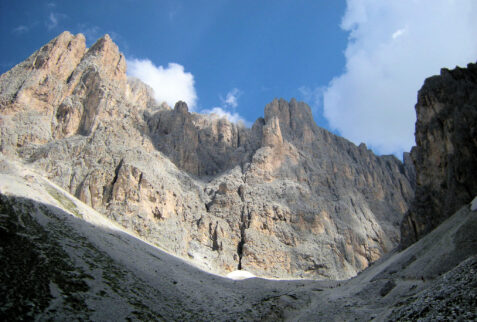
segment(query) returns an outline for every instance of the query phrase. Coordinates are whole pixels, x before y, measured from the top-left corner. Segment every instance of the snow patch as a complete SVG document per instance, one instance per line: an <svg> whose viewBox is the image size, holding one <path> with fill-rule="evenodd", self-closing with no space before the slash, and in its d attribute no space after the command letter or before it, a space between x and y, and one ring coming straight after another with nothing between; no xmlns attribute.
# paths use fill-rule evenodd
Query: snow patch
<svg viewBox="0 0 477 322"><path fill-rule="evenodd" d="M251 278L257 277L251 273L247 271L241 270L236 270L226 275L226 277L235 280L241 280Z"/></svg>
<svg viewBox="0 0 477 322"><path fill-rule="evenodd" d="M473 200L471 204L471 211L476 211L477 209L477 195Z"/></svg>

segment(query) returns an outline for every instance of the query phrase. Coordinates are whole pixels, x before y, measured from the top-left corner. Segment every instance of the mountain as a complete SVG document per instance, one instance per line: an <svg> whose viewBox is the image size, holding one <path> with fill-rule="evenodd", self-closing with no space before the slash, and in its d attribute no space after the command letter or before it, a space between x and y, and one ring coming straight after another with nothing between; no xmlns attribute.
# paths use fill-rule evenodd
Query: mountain
<svg viewBox="0 0 477 322"><path fill-rule="evenodd" d="M153 101L151 89L138 80L127 78L125 59L107 35L88 49L83 36L64 32L0 78L0 258L3 266L0 272L0 318L4 320L193 320L197 321L264 320L424 320L477 320L477 192L475 187L477 84L476 65L441 71L441 75L427 79L417 98L416 146L402 163L393 156L376 156L363 145L359 147L316 126L308 106L298 101L275 100L266 106L264 115L250 129L215 116L190 113L186 104L179 101L173 109ZM239 269L230 276L248 276L245 270L262 277L296 278L292 280L251 278L239 281L220 276Z"/></svg>
<svg viewBox="0 0 477 322"><path fill-rule="evenodd" d="M408 209L414 194L414 169L409 156L405 154L403 163L393 156L376 156L362 144L358 146L317 126L307 104L293 100L275 99L265 107L264 116L248 128L219 117L190 112L186 104L180 101L172 108L156 102L149 87L138 80L126 77L126 60L107 34L90 48L86 48L84 36L64 32L22 62L0 77L0 150L6 159L22 163L137 236L210 272L224 274L237 270L245 270L262 277L286 278L342 279L351 278L399 244L401 219Z"/></svg>
<svg viewBox="0 0 477 322"><path fill-rule="evenodd" d="M419 92L416 108L417 115L416 132L416 145L413 149L411 155L416 167L417 176L416 197L411 204L410 209L403 221L401 231L402 239L401 246L406 247L426 234L452 215L460 208L471 201L477 194L477 64L468 64L467 68L457 68L453 70L442 69L441 74L427 79Z"/></svg>

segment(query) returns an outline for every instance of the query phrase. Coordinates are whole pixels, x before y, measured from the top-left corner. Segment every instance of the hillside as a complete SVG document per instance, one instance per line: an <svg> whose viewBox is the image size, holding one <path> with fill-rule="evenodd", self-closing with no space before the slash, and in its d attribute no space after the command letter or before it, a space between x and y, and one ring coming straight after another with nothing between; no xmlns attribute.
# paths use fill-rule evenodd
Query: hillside
<svg viewBox="0 0 477 322"><path fill-rule="evenodd" d="M346 281L317 281L307 280L281 281L256 278L238 281L205 272L133 235L24 165L0 160L1 259L5 266L0 272L3 297L0 303L0 316L4 320L34 319L39 320L54 320L79 319L99 321L112 320L193 320L197 321L254 320L391 320L423 318L430 321L445 317L469 320L477 318L476 306L477 296L477 242L474 233L477 228L477 199L472 208L466 205L434 231L402 252L393 251L354 278Z"/></svg>

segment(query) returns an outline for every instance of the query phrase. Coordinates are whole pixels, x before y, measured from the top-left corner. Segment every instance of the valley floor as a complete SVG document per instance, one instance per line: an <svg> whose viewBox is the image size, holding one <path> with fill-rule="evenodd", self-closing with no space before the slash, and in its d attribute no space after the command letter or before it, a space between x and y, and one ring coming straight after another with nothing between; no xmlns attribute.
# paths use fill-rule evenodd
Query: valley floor
<svg viewBox="0 0 477 322"><path fill-rule="evenodd" d="M213 321L250 320L332 321L353 320L408 320L477 319L477 212L466 206L422 240L403 251L390 253L356 277L348 281L272 280L254 278L238 281L205 272L141 240L82 203L37 173L20 165L0 160L0 255L2 266L0 273L1 286L0 315L1 320L85 320L104 321L141 320Z"/></svg>

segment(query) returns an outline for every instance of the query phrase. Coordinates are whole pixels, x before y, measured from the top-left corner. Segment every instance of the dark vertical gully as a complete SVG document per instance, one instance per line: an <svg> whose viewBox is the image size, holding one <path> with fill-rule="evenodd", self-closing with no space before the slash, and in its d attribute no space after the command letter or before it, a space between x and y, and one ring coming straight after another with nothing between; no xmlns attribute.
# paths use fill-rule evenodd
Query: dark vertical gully
<svg viewBox="0 0 477 322"><path fill-rule="evenodd" d="M237 192L242 202L242 206L240 220L240 240L237 246L237 253L239 260L237 269L240 270L242 269L243 250L245 242L245 230L250 227L251 215L248 209L246 209L245 196L245 185L246 183L245 170L242 163L241 167L242 169L242 179L244 184L239 186Z"/></svg>
<svg viewBox="0 0 477 322"><path fill-rule="evenodd" d="M112 198L112 194L114 186L117 181L119 174L119 172L124 163L124 159L121 159L119 163L115 169L115 174L113 179L111 183L108 188L107 194L107 198L108 202L111 202Z"/></svg>
<svg viewBox="0 0 477 322"><path fill-rule="evenodd" d="M213 230L212 237L212 241L213 245L212 250L214 251L218 251L222 249L219 245L218 242L218 235L217 230L218 226L218 222L216 222L215 229ZM209 230L210 229L212 224L211 222Z"/></svg>
<svg viewBox="0 0 477 322"><path fill-rule="evenodd" d="M237 252L239 259L238 268L236 269L241 270L242 268L243 247L244 246L245 240L245 231L249 226L250 220L250 215L246 216L245 211L245 205L243 205L242 208L241 215L240 236L240 240L237 247Z"/></svg>

